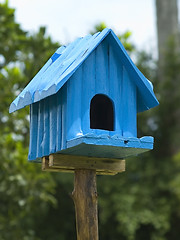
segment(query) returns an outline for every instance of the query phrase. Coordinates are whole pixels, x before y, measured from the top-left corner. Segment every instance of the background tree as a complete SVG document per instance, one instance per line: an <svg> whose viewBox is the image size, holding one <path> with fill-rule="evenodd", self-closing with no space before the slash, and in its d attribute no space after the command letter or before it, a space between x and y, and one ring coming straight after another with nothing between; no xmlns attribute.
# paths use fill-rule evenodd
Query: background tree
<svg viewBox="0 0 180 240"><path fill-rule="evenodd" d="M164 77L162 68L164 67L165 61L165 57L164 59L166 48L167 50L167 45L170 38L174 38L173 39L177 48L179 48L180 41L179 36L180 38L179 32L178 11L178 1L176 0L170 0L172 1L166 0L156 0L156 10L157 28L158 42L159 68L159 72L160 76L159 77L163 79L163 77Z"/></svg>
<svg viewBox="0 0 180 240"><path fill-rule="evenodd" d="M179 151L179 148L180 128L179 98L180 84L180 73L179 69L180 59L180 35L178 17L178 5L177 0L168 1L168 0L163 1L157 0L156 1L157 25L159 58L158 61L158 75L159 89L161 89L161 95L162 103L160 109L161 113L159 121L160 123L161 141L166 145L166 149L162 149L160 146L159 153L168 156ZM166 109L168 109L168 113Z"/></svg>
<svg viewBox="0 0 180 240"><path fill-rule="evenodd" d="M54 52L58 44L52 42L50 38L45 36L45 29L43 33L41 28L38 34L38 42L35 34L33 37L21 29L20 25L15 22L14 15L14 9L9 8L7 0L0 4L0 103L0 154L1 158L0 171L0 239L37 239L35 231L35 218L40 215L43 217L47 210L48 204L56 204L56 200L53 195L55 187L54 182L50 175L41 173L40 166L34 165L27 162L29 124L27 108L10 116L8 112L9 104L28 81L40 67L36 62L44 62L49 54ZM33 50L31 46L34 46Z"/></svg>

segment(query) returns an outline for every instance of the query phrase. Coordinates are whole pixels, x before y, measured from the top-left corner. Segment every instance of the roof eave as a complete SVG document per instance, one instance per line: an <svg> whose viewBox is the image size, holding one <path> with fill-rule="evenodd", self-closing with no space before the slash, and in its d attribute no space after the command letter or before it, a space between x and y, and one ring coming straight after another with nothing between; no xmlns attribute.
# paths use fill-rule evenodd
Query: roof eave
<svg viewBox="0 0 180 240"><path fill-rule="evenodd" d="M124 65L127 69L129 74L137 87L139 92L141 95L144 102L144 107L140 109L142 110L140 111L144 111L154 107L158 105L159 103L154 93L151 85L144 75L143 75L133 62L127 53L127 52L122 44L119 39L112 30L110 32L112 37L115 41L115 44L119 47L121 51L118 51L119 54Z"/></svg>

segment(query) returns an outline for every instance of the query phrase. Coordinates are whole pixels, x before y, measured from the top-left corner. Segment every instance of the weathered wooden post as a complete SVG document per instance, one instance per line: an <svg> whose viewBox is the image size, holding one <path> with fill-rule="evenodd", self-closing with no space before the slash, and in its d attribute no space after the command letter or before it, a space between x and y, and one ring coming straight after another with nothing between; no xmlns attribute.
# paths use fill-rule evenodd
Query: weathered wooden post
<svg viewBox="0 0 180 240"><path fill-rule="evenodd" d="M74 190L72 194L75 206L76 218L77 239L79 240L86 239L92 239L97 240L98 238L98 221L97 200L96 178L96 171L94 170L90 170L83 169L79 170L75 170Z"/></svg>
<svg viewBox="0 0 180 240"><path fill-rule="evenodd" d="M137 112L144 111L156 106L158 102L154 94L152 85L137 68L128 55L126 51L117 37L111 29L106 29L101 32L78 39L66 47L64 46L60 47L19 95L10 106L10 113L30 104L30 142L28 159L31 161L42 162L42 169L46 171L71 172L75 172L75 183L72 195L75 205L76 210L77 240L98 240L98 234L97 198L96 183L96 174L114 175L125 170L125 158L153 149L153 137L147 137L137 138L137 125L136 118Z"/></svg>

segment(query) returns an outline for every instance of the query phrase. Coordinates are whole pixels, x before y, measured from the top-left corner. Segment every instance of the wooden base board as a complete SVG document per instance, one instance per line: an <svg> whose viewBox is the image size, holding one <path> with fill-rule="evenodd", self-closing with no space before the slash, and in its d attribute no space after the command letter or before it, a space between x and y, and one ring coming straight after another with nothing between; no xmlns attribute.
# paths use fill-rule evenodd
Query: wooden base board
<svg viewBox="0 0 180 240"><path fill-rule="evenodd" d="M75 169L89 169L96 170L97 175L114 175L120 172L126 171L125 170L125 160L118 159L102 158L98 158L82 156L69 155L59 154L52 154L50 155L42 158L42 170L44 171L65 172L74 172Z"/></svg>

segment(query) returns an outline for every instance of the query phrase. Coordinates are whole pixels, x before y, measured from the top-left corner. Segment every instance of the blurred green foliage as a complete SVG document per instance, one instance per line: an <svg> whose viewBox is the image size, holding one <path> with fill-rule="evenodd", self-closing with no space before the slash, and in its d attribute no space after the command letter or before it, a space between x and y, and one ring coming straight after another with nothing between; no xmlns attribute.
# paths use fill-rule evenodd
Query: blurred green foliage
<svg viewBox="0 0 180 240"><path fill-rule="evenodd" d="M21 29L20 25L15 22L13 9L8 6L8 1L0 4L0 127L0 154L1 158L0 171L0 240L20 239L25 240L64 240L76 238L74 206L69 194L73 188L73 174L67 174L42 172L40 164L34 164L27 161L29 129L28 107L10 115L8 109L10 104L18 94L32 78L59 46L58 42L54 43L46 33L46 29L42 26L37 33L30 34ZM115 240L119 239L126 240L178 240L180 233L179 225L180 221L180 154L179 150L180 128L179 120L180 116L180 82L179 78L180 68L180 56L172 36L165 54L164 79L158 79L157 72L157 63L150 54L143 51L138 53L130 40L130 31L118 36L128 51L136 56L136 65L153 83L161 106L138 115L138 136L151 135L155 137L155 150L126 160L126 172L113 176L98 176L99 208L99 219L100 239L107 240ZM107 26L103 23L96 26L92 32L100 31Z"/></svg>
<svg viewBox="0 0 180 240"><path fill-rule="evenodd" d="M130 54L135 50L135 46L131 43L133 42L130 42L130 38L132 34L130 31L127 31L122 34L120 35L117 35L120 40L125 48L128 52ZM100 23L96 25L95 25L94 29L89 33L93 34L97 32L99 32L108 27L107 26L104 22L102 22Z"/></svg>

